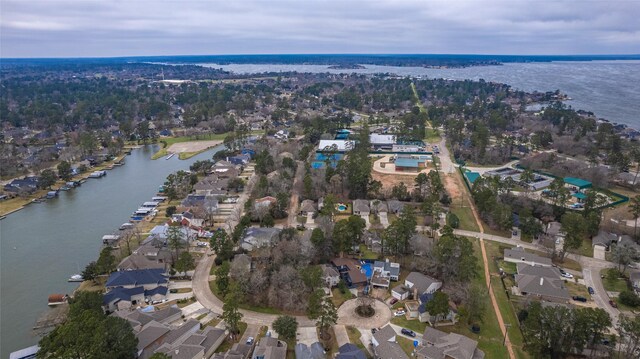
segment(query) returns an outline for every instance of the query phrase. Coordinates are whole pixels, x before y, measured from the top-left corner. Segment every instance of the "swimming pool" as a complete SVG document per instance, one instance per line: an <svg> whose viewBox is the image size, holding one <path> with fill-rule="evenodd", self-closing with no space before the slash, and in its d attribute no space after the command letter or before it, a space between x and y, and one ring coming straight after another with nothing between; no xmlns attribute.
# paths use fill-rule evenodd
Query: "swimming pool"
<svg viewBox="0 0 640 359"><path fill-rule="evenodd" d="M371 279L373 272L372 264L370 263L364 263L361 268L368 279Z"/></svg>
<svg viewBox="0 0 640 359"><path fill-rule="evenodd" d="M346 211L348 207L346 207L348 206L342 203L340 203L336 205L336 209L340 212L342 212Z"/></svg>

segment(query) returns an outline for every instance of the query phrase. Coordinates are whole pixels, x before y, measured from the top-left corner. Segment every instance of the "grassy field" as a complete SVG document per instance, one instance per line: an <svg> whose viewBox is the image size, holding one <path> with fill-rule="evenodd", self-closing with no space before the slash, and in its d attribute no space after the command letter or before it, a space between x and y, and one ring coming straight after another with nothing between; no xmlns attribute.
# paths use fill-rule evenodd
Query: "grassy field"
<svg viewBox="0 0 640 359"><path fill-rule="evenodd" d="M404 315L400 317L394 317L391 319L391 323L395 324L404 328L410 329L420 335L420 334L424 333L425 328L427 327L427 323L423 323L416 319L412 320L408 320Z"/></svg>
<svg viewBox="0 0 640 359"><path fill-rule="evenodd" d="M436 143L436 144L440 142L442 138L437 129L429 128L427 128L425 137L424 141L427 143L431 144Z"/></svg>
<svg viewBox="0 0 640 359"><path fill-rule="evenodd" d="M281 311L275 308L268 307L256 306L246 303L238 303L238 308L253 311L266 314L273 314L275 315L286 314ZM216 297L221 298L221 295L215 282L210 280L209 285L212 292Z"/></svg>
<svg viewBox="0 0 640 359"><path fill-rule="evenodd" d="M608 269L601 270L601 275L605 276L603 280L603 285L606 291L615 292L621 292L628 289L626 278L620 277L614 279L610 279L608 275Z"/></svg>
<svg viewBox="0 0 640 359"><path fill-rule="evenodd" d="M581 245L579 248L575 249L570 249L568 250L569 252L589 257L593 257L593 248L591 240L587 238L583 240Z"/></svg>
<svg viewBox="0 0 640 359"><path fill-rule="evenodd" d="M352 298L354 296L348 291L344 294L342 294L340 290L337 288L333 288L332 291L332 295L333 295L331 299L333 303L336 307L338 307L344 303L346 301Z"/></svg>
<svg viewBox="0 0 640 359"><path fill-rule="evenodd" d="M459 229L473 231L479 232L479 228L476 222L472 212L471 208L467 207L463 207L461 208L454 208L450 211L453 213L459 218L460 222Z"/></svg>
<svg viewBox="0 0 640 359"><path fill-rule="evenodd" d="M168 155L167 149L173 144L177 143L186 142L200 141L215 140L223 140L229 133L224 133L222 134L214 134L193 136L189 136L169 137L163 138L159 141L162 146L151 158L155 160ZM179 159L186 159L192 157L200 152L186 152L179 154Z"/></svg>
<svg viewBox="0 0 640 359"><path fill-rule="evenodd" d="M368 249L366 245L362 244L358 247L360 248L361 258L366 259L377 259L379 258L379 254L372 251Z"/></svg>
<svg viewBox="0 0 640 359"><path fill-rule="evenodd" d="M413 357L413 353L414 349L413 340L408 339L400 336L397 336L397 341L400 346L403 350L409 357Z"/></svg>

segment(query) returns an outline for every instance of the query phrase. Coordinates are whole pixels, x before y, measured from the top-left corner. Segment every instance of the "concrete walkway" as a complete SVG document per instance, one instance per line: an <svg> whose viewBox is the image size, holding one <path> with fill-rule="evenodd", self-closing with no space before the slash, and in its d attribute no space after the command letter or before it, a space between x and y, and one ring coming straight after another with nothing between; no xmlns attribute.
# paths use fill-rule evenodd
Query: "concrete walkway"
<svg viewBox="0 0 640 359"><path fill-rule="evenodd" d="M339 347L350 342L346 328L344 325L336 325L333 327L338 347Z"/></svg>

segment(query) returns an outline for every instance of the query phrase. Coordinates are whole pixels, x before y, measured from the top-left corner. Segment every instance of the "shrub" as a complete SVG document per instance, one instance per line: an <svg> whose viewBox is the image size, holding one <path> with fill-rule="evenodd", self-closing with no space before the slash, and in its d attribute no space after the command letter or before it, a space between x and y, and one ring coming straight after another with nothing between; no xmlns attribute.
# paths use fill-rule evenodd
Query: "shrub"
<svg viewBox="0 0 640 359"><path fill-rule="evenodd" d="M640 306L640 297L632 291L626 290L620 293L619 297L619 301L623 304L628 305L626 306L636 307Z"/></svg>

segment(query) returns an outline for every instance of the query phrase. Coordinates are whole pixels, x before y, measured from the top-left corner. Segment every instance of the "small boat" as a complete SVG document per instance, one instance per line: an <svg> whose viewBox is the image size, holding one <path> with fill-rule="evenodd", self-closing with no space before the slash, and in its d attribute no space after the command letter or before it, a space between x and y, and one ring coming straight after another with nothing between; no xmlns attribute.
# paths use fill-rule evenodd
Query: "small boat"
<svg viewBox="0 0 640 359"><path fill-rule="evenodd" d="M59 189L62 191L66 191L70 190L70 187L64 186L63 186Z"/></svg>
<svg viewBox="0 0 640 359"><path fill-rule="evenodd" d="M127 222L128 223L123 223L119 228L119 230L124 230L133 228L135 225L133 223Z"/></svg>
<svg viewBox="0 0 640 359"><path fill-rule="evenodd" d="M172 158L175 154L176 153L172 153L166 157L166 160L168 160Z"/></svg>
<svg viewBox="0 0 640 359"><path fill-rule="evenodd" d="M63 304L67 302L69 297L65 294L50 294L48 298L48 305L51 306L55 306Z"/></svg>
<svg viewBox="0 0 640 359"><path fill-rule="evenodd" d="M6 216L2 215L4 216L0 216L0 220L2 220L6 218Z"/></svg>
<svg viewBox="0 0 640 359"><path fill-rule="evenodd" d="M80 282L84 281L82 275L78 274L73 274L68 280L68 282Z"/></svg>

